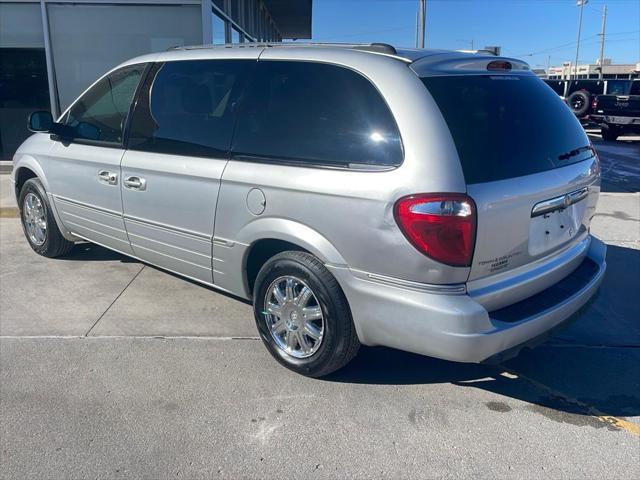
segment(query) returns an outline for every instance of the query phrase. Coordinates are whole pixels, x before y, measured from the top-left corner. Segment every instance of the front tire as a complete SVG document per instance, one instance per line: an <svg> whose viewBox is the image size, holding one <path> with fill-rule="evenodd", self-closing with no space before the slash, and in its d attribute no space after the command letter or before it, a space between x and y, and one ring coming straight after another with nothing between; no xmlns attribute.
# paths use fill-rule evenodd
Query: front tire
<svg viewBox="0 0 640 480"><path fill-rule="evenodd" d="M45 190L39 179L31 178L26 181L21 189L19 197L20 216L25 236L31 248L40 255L51 258L68 254L74 244L63 237L57 225Z"/></svg>
<svg viewBox="0 0 640 480"><path fill-rule="evenodd" d="M273 357L284 366L300 374L311 377L321 377L340 369L356 355L360 346L346 298L334 277L316 257L305 252L287 251L276 255L267 261L260 270L255 282L253 300L255 321L262 340Z"/></svg>

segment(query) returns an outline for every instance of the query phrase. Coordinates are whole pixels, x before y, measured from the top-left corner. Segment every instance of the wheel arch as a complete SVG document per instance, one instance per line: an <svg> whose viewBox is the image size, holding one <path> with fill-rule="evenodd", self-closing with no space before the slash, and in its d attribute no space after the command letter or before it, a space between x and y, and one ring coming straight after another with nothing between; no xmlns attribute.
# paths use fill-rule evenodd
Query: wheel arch
<svg viewBox="0 0 640 480"><path fill-rule="evenodd" d="M248 246L245 252L242 264L243 280L244 287L249 297L252 295L254 282L258 272L267 260L278 253L289 250L303 251L312 254L325 264L338 265L346 265L345 260L332 243L317 231L305 225L292 220L280 218L264 218L255 220L246 226L240 233L238 241Z"/></svg>
<svg viewBox="0 0 640 480"><path fill-rule="evenodd" d="M36 158L30 155L21 155L18 159L14 160L13 176L16 200L19 203L20 190L26 181L31 178L37 178L45 189L52 212L57 225L63 237L69 241L75 241L79 240L66 229L59 215L47 180L42 167Z"/></svg>
<svg viewBox="0 0 640 480"><path fill-rule="evenodd" d="M46 191L50 191L49 186L41 166L35 158L29 155L23 155L16 161L14 161L14 167L13 176L15 184L16 199L19 196L20 190L28 178L38 178L43 185Z"/></svg>

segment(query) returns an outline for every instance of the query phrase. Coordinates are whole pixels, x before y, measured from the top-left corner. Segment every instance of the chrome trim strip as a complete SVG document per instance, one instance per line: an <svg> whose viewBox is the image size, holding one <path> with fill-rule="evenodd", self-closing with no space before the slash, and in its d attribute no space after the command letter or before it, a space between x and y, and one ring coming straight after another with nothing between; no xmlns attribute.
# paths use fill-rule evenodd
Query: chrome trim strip
<svg viewBox="0 0 640 480"><path fill-rule="evenodd" d="M138 244L130 243L135 253L136 249L144 250L163 257L168 258L181 263L204 270L207 272L211 272L213 268L210 268L190 262L186 260L179 258L173 256L165 253L142 246ZM180 275L186 276L179 272L174 272ZM165 268L164 266L160 266L160 268ZM147 261L144 258L143 261Z"/></svg>
<svg viewBox="0 0 640 480"><path fill-rule="evenodd" d="M126 232L122 229L115 227L93 220L89 219L85 217L81 217L70 212L62 210L62 217L65 222L76 225L83 226L81 223L75 222L71 219L64 218L66 217L72 217L81 221L90 223L98 226L101 228L105 228L116 231L120 233L126 237ZM97 231L97 233L103 233L101 232ZM86 228L90 228L88 227L84 226Z"/></svg>
<svg viewBox="0 0 640 480"><path fill-rule="evenodd" d="M94 230L84 225L77 224L69 221L68 224L77 228L87 230L92 233L105 237L109 238L111 240L130 246L128 241L124 240L102 232ZM79 234L77 230L71 228L70 233L79 237L87 240L90 242L98 244L105 247L105 248L115 250L113 247L104 245L104 244L96 242L96 241L88 238L84 235ZM120 249L116 251L129 255L128 253L121 252Z"/></svg>
<svg viewBox="0 0 640 480"><path fill-rule="evenodd" d="M135 237L139 239L168 247L172 249L177 250L198 256L203 257L209 261L212 259L211 255L207 255L202 253L185 248L170 244L141 235L136 234L129 232L128 235L130 237Z"/></svg>
<svg viewBox="0 0 640 480"><path fill-rule="evenodd" d="M226 239L219 237L213 237L213 244L216 245L220 246L229 247L229 248L235 246L236 242L231 240Z"/></svg>
<svg viewBox="0 0 640 480"><path fill-rule="evenodd" d="M366 272L353 269L349 270L358 277L364 277L368 280L387 285L403 288L408 288L428 293L438 294L461 295L466 294L466 284L445 284L441 285L416 282L383 275Z"/></svg>
<svg viewBox="0 0 640 480"><path fill-rule="evenodd" d="M580 201L588 196L588 187L582 187L584 188L550 199L535 204L532 210L531 215L532 218L539 216L558 210L564 209Z"/></svg>
<svg viewBox="0 0 640 480"><path fill-rule="evenodd" d="M52 195L56 201L65 202L77 206L97 211L114 216L119 217L117 218L122 218L122 212L118 212L82 202L81 202L64 197L56 195Z"/></svg>
<svg viewBox="0 0 640 480"><path fill-rule="evenodd" d="M137 217L125 214L123 219L133 222L138 223L144 226L151 226L157 228L164 229L174 233L180 234L185 236L194 237L197 239L204 240L211 242L212 240L212 236L206 234L185 229Z"/></svg>

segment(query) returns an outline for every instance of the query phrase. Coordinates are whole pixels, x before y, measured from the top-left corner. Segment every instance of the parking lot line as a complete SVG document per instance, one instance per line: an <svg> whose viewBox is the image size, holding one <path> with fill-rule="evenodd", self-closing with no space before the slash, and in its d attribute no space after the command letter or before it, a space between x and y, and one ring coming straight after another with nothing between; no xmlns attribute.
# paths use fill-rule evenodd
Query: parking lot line
<svg viewBox="0 0 640 480"><path fill-rule="evenodd" d="M506 368L503 366L499 365L495 367L501 370L501 375L507 378L519 378L527 381L537 388L547 392L551 395L561 398L564 401L572 404L581 409L584 413L608 425L618 429L623 430L635 436L640 437L640 426L634 423L618 417L608 415L589 405L575 398L570 397L561 392L554 389L532 378L522 374L515 370Z"/></svg>

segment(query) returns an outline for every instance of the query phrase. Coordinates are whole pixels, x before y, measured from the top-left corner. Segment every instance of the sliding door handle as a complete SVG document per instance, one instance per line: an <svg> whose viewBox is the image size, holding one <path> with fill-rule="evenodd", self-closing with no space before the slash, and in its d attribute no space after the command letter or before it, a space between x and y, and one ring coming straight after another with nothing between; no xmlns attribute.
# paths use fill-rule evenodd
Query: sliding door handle
<svg viewBox="0 0 640 480"><path fill-rule="evenodd" d="M143 191L146 189L146 180L143 178L135 176L131 176L125 178L123 182L124 187L132 190Z"/></svg>
<svg viewBox="0 0 640 480"><path fill-rule="evenodd" d="M98 172L98 178L100 182L111 185L116 185L118 176L116 173L107 171L108 170L102 170Z"/></svg>

